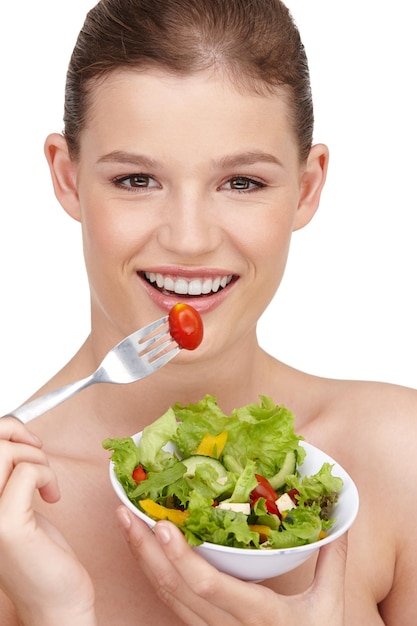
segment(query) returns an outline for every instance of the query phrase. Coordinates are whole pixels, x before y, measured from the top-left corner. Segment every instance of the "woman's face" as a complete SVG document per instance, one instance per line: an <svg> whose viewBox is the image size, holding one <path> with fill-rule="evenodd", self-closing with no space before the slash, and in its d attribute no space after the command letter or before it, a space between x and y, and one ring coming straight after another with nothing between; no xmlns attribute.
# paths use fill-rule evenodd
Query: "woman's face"
<svg viewBox="0 0 417 626"><path fill-rule="evenodd" d="M300 168L296 142L290 126L285 95L281 92L265 96L238 92L228 81L213 73L203 73L187 77L178 77L154 70L145 72L125 71L113 74L94 87L89 119L81 135L80 158L76 165L76 202L68 211L82 223L86 264L91 288L93 327L116 340L165 313L178 301L188 302L202 314L205 328L204 346L235 341L255 330L256 322L273 296L282 278L292 231L309 220L317 204L319 191L311 190L323 183L326 157L312 158L312 165Z"/></svg>

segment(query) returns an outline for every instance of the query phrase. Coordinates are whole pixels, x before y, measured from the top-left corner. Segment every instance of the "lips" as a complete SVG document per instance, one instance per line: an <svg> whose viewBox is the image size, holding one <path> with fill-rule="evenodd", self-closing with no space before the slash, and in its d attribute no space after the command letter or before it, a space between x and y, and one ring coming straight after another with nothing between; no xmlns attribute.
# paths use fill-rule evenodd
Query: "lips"
<svg viewBox="0 0 417 626"><path fill-rule="evenodd" d="M185 296L197 296L214 294L226 287L233 280L233 275L221 275L210 277L194 277L190 278L182 277L176 277L154 272L144 272L143 276L151 285L167 295L174 294Z"/></svg>

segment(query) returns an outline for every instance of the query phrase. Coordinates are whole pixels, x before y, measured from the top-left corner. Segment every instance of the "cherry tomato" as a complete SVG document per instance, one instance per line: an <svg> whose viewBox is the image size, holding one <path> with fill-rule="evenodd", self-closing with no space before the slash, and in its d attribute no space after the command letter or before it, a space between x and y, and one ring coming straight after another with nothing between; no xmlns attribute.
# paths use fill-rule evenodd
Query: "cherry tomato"
<svg viewBox="0 0 417 626"><path fill-rule="evenodd" d="M266 500L265 503L266 508L269 513L274 514L281 518L281 515L277 506L276 503L269 500Z"/></svg>
<svg viewBox="0 0 417 626"><path fill-rule="evenodd" d="M202 320L198 312L192 306L182 303L178 303L172 307L169 313L169 322L170 334L180 347L189 350L195 350L200 344L203 337L203 325Z"/></svg>
<svg viewBox="0 0 417 626"><path fill-rule="evenodd" d="M141 465L137 466L139 467L136 467L132 474L132 477L135 482L139 484L141 482L146 479L147 475L145 471Z"/></svg>
<svg viewBox="0 0 417 626"><path fill-rule="evenodd" d="M255 477L258 482L258 484L251 493L251 497L257 498L262 497L266 499L274 502L278 499L278 495L272 486L266 478L258 474L255 474Z"/></svg>
<svg viewBox="0 0 417 626"><path fill-rule="evenodd" d="M287 493L295 504L298 505L298 496L300 495L298 490L295 488L292 489L287 492Z"/></svg>
<svg viewBox="0 0 417 626"><path fill-rule="evenodd" d="M274 514L279 515L279 512L276 503L278 496L272 486L266 478L258 474L255 474L258 484L252 491L250 495L250 499L253 505L260 497L265 498L266 502L266 507L269 512Z"/></svg>

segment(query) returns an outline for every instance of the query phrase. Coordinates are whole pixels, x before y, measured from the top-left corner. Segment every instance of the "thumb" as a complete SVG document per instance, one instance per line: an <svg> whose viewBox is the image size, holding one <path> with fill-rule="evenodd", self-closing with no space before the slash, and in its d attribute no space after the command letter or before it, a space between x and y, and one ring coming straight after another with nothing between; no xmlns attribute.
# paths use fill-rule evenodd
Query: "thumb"
<svg viewBox="0 0 417 626"><path fill-rule="evenodd" d="M326 589L334 598L338 598L339 602L343 600L348 543L348 533L344 533L341 537L334 541L321 547L316 566L316 571L313 586L315 591L322 590L322 594Z"/></svg>

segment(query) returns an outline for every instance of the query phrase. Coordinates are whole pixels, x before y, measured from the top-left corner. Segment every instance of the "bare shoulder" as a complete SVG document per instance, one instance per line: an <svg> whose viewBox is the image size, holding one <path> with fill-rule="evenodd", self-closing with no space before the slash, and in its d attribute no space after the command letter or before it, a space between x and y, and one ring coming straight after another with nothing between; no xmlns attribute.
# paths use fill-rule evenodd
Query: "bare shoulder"
<svg viewBox="0 0 417 626"><path fill-rule="evenodd" d="M344 382L338 389L322 414L323 424L329 425L333 423L334 429L330 428L330 437L339 455L343 457L355 473L366 470L366 479L370 485L374 484L384 488L384 492L392 494L394 500L398 495L398 505L404 498L404 490L410 488L417 493L417 465L414 461L417 450L417 390L409 388L383 383L355 382ZM413 497L413 503L408 502L407 506L415 506L417 514L417 497Z"/></svg>
<svg viewBox="0 0 417 626"><path fill-rule="evenodd" d="M408 477L414 476L417 485L417 464L411 462L416 453L417 431L417 391L409 388L382 383L356 382L346 382L339 390L323 415L326 423L334 421L337 428L334 432L335 442L339 455L344 449L343 458L348 453L348 463L357 471L362 471L363 467L367 468L368 480L379 484L382 480L386 489L398 492L398 487ZM335 433L340 432L340 440Z"/></svg>
<svg viewBox="0 0 417 626"><path fill-rule="evenodd" d="M314 444L325 449L355 474L362 476L363 469L367 467L368 480L384 481L398 487L398 479L414 474L417 482L417 464L410 462L416 453L417 431L417 390L390 384L356 381L344 381L318 380L312 383L313 387L317 386L315 409L310 419L306 421L302 434Z"/></svg>
<svg viewBox="0 0 417 626"><path fill-rule="evenodd" d="M357 464L361 465L364 458L372 457L382 463L381 469L382 473L387 465L384 460L396 458L400 466L406 464L406 450L409 454L414 453L417 437L417 389L381 382L330 379L312 375L275 362L271 367L273 374L271 378L270 395L280 399L294 413L296 430L309 442L325 450L350 466ZM403 451L402 459L398 459L400 449Z"/></svg>
<svg viewBox="0 0 417 626"><path fill-rule="evenodd" d="M385 383L358 381L317 380L311 387L317 387L315 409L315 413L307 423L311 422L311 427L314 432L316 426L320 426L322 432L322 426L332 424L330 430L334 437L349 435L349 440L359 445L365 445L375 449L382 448L387 452L386 446L391 447L389 443L400 442L413 446L417 432L417 390L411 388Z"/></svg>
<svg viewBox="0 0 417 626"><path fill-rule="evenodd" d="M343 405L347 404L352 406L359 410L366 409L371 415L380 416L391 416L393 412L401 414L405 417L415 417L417 406L417 390L410 388L392 384L379 382L355 381L340 381L339 391L335 396Z"/></svg>
<svg viewBox="0 0 417 626"><path fill-rule="evenodd" d="M415 440L413 434L417 434L417 391L413 389L384 383L360 382L351 381L341 385L340 389L329 406L331 410L340 412L340 418L354 430L354 434L361 440L366 436L372 439L377 447L390 442Z"/></svg>
<svg viewBox="0 0 417 626"><path fill-rule="evenodd" d="M348 563L349 592L360 597L366 588L376 604L384 623L391 626L400 622L406 626L414 624L417 613L417 599L413 590L417 576L417 545L415 541L415 520L417 516L417 464L415 460L417 449L417 390L383 383L339 381L311 381L318 386L317 396L320 400L317 413L306 425L305 437L333 456L350 474L358 487L360 498L359 515L350 533L349 545L351 557ZM359 566L362 573L361 585L356 587ZM362 599L364 607L368 600Z"/></svg>
<svg viewBox="0 0 417 626"><path fill-rule="evenodd" d="M366 511L369 503L376 515L369 514L376 535L381 528L381 536L385 538L379 545L379 555L392 551L393 559L390 590L379 602L379 610L385 624L397 624L400 616L402 625L414 624L417 610L414 588L417 575L417 547L414 537L417 512L417 466L415 459L417 448L417 392L412 389L386 384L355 383L347 386L346 395L341 402L344 416L352 416L352 439L357 451L353 465L363 507Z"/></svg>

